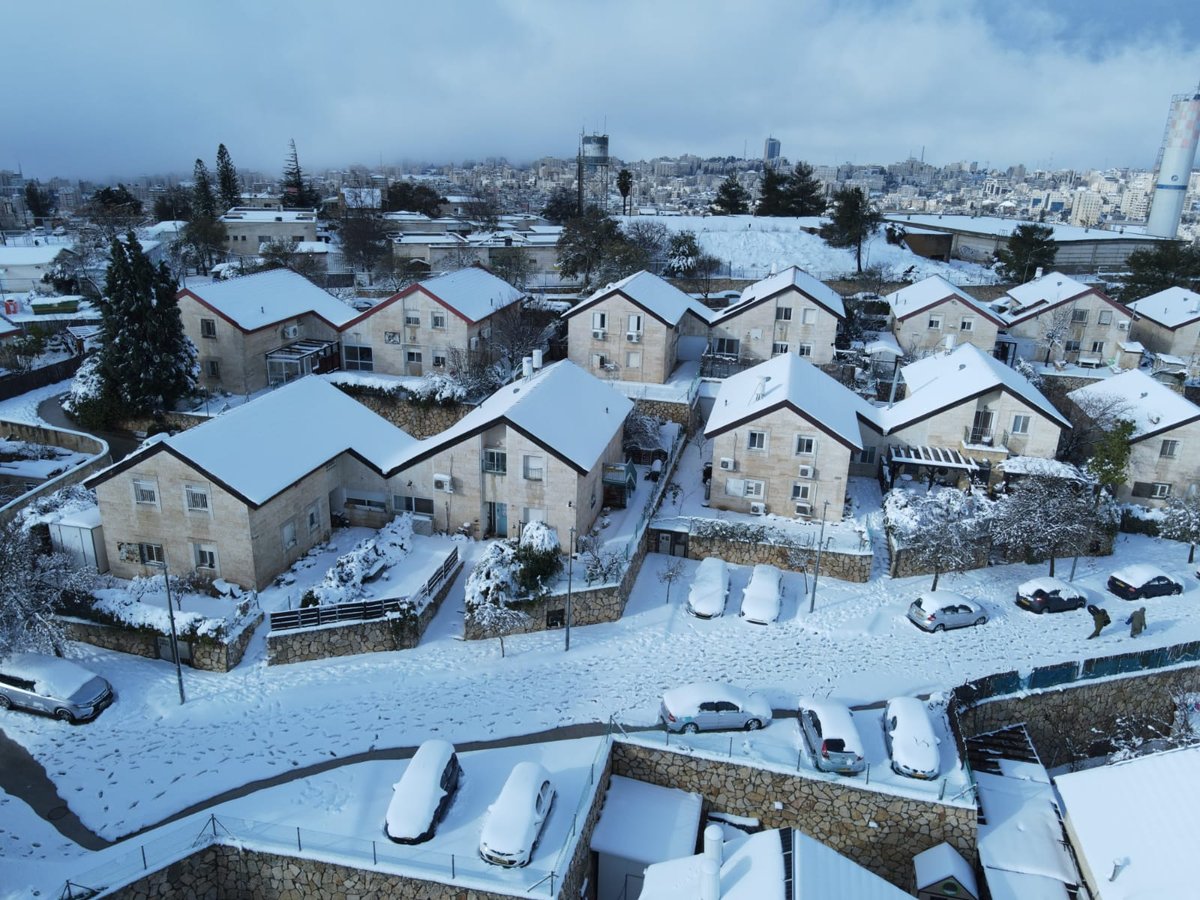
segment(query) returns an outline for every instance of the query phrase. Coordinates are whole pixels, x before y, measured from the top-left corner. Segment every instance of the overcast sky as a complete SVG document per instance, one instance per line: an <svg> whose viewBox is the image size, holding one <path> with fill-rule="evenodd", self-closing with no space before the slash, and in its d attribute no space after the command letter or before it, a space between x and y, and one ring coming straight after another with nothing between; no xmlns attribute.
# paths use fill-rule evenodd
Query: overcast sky
<svg viewBox="0 0 1200 900"><path fill-rule="evenodd" d="M580 130L609 133L613 155L628 160L677 155L760 157L766 135L777 136L791 161L885 163L920 155L937 164L960 160L1035 167L1153 166L1172 93L1192 91L1200 80L1200 4L1194 0L892 1L802 0L341 0L337 2L192 0L10 1L3 4L5 86L0 97L0 169L21 167L27 176L109 178L188 170L198 155L213 165L217 144L224 141L238 167L278 173L293 137L306 171L332 166L505 157L515 162L575 154Z"/></svg>

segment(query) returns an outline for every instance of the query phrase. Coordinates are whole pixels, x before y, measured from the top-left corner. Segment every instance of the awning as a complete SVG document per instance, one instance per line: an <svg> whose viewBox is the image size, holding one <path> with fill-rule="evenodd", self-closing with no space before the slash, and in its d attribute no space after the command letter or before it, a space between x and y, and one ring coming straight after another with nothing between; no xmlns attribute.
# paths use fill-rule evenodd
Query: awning
<svg viewBox="0 0 1200 900"><path fill-rule="evenodd" d="M889 463L897 465L904 464L960 469L970 472L986 471L990 469L990 463L963 456L956 450L952 448L925 446L889 445L888 452Z"/></svg>

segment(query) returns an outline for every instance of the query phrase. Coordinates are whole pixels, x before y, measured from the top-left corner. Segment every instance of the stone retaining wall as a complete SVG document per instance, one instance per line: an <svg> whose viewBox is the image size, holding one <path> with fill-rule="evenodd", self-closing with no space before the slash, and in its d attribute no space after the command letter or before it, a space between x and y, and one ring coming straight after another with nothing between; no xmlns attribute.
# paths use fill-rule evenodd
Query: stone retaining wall
<svg viewBox="0 0 1200 900"><path fill-rule="evenodd" d="M111 464L111 454L105 441L83 433L7 420L0 420L0 432L11 439L57 447L85 454L91 457L83 463L41 484L0 507L0 524L5 524L13 519L18 512L40 497L49 495L66 486L77 484Z"/></svg>
<svg viewBox="0 0 1200 900"><path fill-rule="evenodd" d="M373 392L359 391L344 385L336 386L368 408L417 439L428 437L439 433L453 426L474 408L467 404L456 404L449 406L424 406L412 403L400 397L385 397Z"/></svg>
<svg viewBox="0 0 1200 900"><path fill-rule="evenodd" d="M690 405L686 403L640 398L634 400L635 408L639 411L658 418L666 422L673 422L682 426L687 434L692 434L698 422L698 405L694 403Z"/></svg>
<svg viewBox="0 0 1200 900"><path fill-rule="evenodd" d="M906 552L904 548L897 546L889 532L887 539L889 554L889 575L893 578L900 578L933 574L932 568L916 564L911 554ZM990 541L981 541L973 549L973 557L970 565L964 567L968 570L984 568L989 564L990 550ZM943 575L948 573L943 571Z"/></svg>
<svg viewBox="0 0 1200 900"><path fill-rule="evenodd" d="M773 544L744 542L718 537L704 537L692 534L688 537L688 558L701 559L710 556L720 557L731 564L751 566L760 563L773 564L786 571L815 571L816 549L803 549ZM821 553L820 576L860 583L869 581L874 557L872 553L852 554L826 550Z"/></svg>
<svg viewBox="0 0 1200 900"><path fill-rule="evenodd" d="M462 567L462 563L444 579L438 590L413 625L389 617L270 632L267 637L267 665L287 664L339 656L410 649L415 647L448 593Z"/></svg>
<svg viewBox="0 0 1200 900"><path fill-rule="evenodd" d="M74 619L64 619L68 639L85 643L124 653L155 659L160 658L158 643L159 636L155 633ZM240 663L258 625L262 622L264 613L258 612L236 637L226 643L190 642L191 654L190 666L198 670L221 672L228 672Z"/></svg>
<svg viewBox="0 0 1200 900"><path fill-rule="evenodd" d="M706 809L759 819L766 828L793 827L827 845L904 890L912 889L912 856L945 840L970 860L975 859L977 842L976 813L974 807L961 807L856 788L851 779L825 780L754 768L732 762L699 758L667 749L647 747L618 741L613 745L612 773L655 784L698 793L704 798Z"/></svg>
<svg viewBox="0 0 1200 900"><path fill-rule="evenodd" d="M192 667L201 670L221 672L228 672L240 663L254 634L265 616L260 610L243 628L241 632L230 641L219 644L197 642L192 644Z"/></svg>

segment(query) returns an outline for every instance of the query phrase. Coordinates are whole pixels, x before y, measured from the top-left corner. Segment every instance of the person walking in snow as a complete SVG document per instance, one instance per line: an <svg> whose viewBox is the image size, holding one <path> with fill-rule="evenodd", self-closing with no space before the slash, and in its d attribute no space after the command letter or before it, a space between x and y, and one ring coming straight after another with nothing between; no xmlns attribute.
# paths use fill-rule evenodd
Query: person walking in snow
<svg viewBox="0 0 1200 900"><path fill-rule="evenodd" d="M1094 625L1094 629L1087 639L1095 638L1099 636L1103 628L1111 623L1111 619L1107 611L1094 605L1089 605L1088 610L1093 619Z"/></svg>
<svg viewBox="0 0 1200 900"><path fill-rule="evenodd" d="M1130 634L1131 638L1136 638L1146 629L1145 612L1145 608L1143 607L1136 610L1127 618L1126 623L1130 625Z"/></svg>

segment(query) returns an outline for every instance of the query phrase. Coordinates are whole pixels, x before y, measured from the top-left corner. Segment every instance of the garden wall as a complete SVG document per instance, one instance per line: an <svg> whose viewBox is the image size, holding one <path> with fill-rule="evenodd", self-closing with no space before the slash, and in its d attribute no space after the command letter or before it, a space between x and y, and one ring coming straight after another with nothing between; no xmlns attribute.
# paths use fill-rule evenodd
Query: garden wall
<svg viewBox="0 0 1200 900"><path fill-rule="evenodd" d="M759 819L766 828L793 827L818 840L904 890L911 890L913 855L946 840L970 860L975 859L977 842L976 811L972 805L956 806L861 789L848 780L827 780L760 769L727 761L699 758L689 754L617 741L613 746L612 773L655 784L701 794L707 809Z"/></svg>
<svg viewBox="0 0 1200 900"><path fill-rule="evenodd" d="M473 409L472 405L460 403L446 406L416 404L399 397L386 397L374 392L359 391L345 385L336 385L362 404L415 438L420 439L437 434L453 426Z"/></svg>
<svg viewBox="0 0 1200 900"><path fill-rule="evenodd" d="M682 426L686 434L692 434L698 422L698 407L694 399L691 404L684 402L673 402L639 398L634 400L635 407L638 411L658 418L666 422L673 422Z"/></svg>
<svg viewBox="0 0 1200 900"><path fill-rule="evenodd" d="M737 541L730 538L690 534L688 540L688 558L701 559L710 556L720 557L731 564L752 566L761 563L773 564L786 571L815 571L816 549L757 542ZM868 545L866 553L848 553L825 549L821 554L820 575L863 584L869 580L874 557Z"/></svg>
<svg viewBox="0 0 1200 900"><path fill-rule="evenodd" d="M0 433L12 439L62 448L85 454L91 457L82 464L49 480L32 490L21 495L0 509L0 524L8 523L23 508L38 498L51 494L64 487L82 482L91 475L110 465L111 459L108 445L105 441L83 433L0 419Z"/></svg>
<svg viewBox="0 0 1200 900"><path fill-rule="evenodd" d="M96 623L74 618L64 618L68 639L151 659L160 659L158 633ZM240 632L228 641L222 643L190 642L191 658L189 665L198 670L221 672L228 672L240 663L258 625L262 622L264 614L260 611L246 623Z"/></svg>

